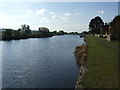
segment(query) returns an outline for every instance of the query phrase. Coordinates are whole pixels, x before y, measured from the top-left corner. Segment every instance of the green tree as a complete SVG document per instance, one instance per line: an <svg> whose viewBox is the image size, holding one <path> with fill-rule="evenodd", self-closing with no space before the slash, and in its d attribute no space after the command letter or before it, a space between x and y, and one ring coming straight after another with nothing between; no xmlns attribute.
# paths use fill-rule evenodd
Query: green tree
<svg viewBox="0 0 120 90"><path fill-rule="evenodd" d="M103 31L103 34L111 32L110 31L109 29L110 25L109 23L105 23Z"/></svg>
<svg viewBox="0 0 120 90"><path fill-rule="evenodd" d="M21 26L21 30L25 31L26 29L26 24L22 24Z"/></svg>
<svg viewBox="0 0 120 90"><path fill-rule="evenodd" d="M57 31L54 31L50 33L53 35L57 35Z"/></svg>
<svg viewBox="0 0 120 90"><path fill-rule="evenodd" d="M21 31L20 27L18 30L19 31Z"/></svg>
<svg viewBox="0 0 120 90"><path fill-rule="evenodd" d="M12 38L12 30L10 29L5 29L7 30L3 32L3 34L2 38L5 40L11 40Z"/></svg>
<svg viewBox="0 0 120 90"><path fill-rule="evenodd" d="M30 26L28 25L26 25L25 33L30 34L31 34Z"/></svg>
<svg viewBox="0 0 120 90"><path fill-rule="evenodd" d="M21 30L25 32L27 34L31 34L30 26L25 24L21 25ZM20 30L20 29L19 28L19 30Z"/></svg>
<svg viewBox="0 0 120 90"><path fill-rule="evenodd" d="M13 37L12 35L13 39L20 39L21 37L21 33L18 31L14 30L13 33Z"/></svg>
<svg viewBox="0 0 120 90"><path fill-rule="evenodd" d="M98 34L103 33L104 22L103 21L98 15L97 17L96 17L92 19L91 20L89 24L89 29L91 33Z"/></svg>
<svg viewBox="0 0 120 90"><path fill-rule="evenodd" d="M64 31L62 30L61 29L58 33L58 35L64 35Z"/></svg>
<svg viewBox="0 0 120 90"><path fill-rule="evenodd" d="M112 36L112 39L118 40L119 39L120 41L120 16L118 16L120 15L116 16L110 24L110 32Z"/></svg>
<svg viewBox="0 0 120 90"><path fill-rule="evenodd" d="M41 34L41 37L49 37L50 36L49 31L49 29L45 27L41 27L38 29Z"/></svg>

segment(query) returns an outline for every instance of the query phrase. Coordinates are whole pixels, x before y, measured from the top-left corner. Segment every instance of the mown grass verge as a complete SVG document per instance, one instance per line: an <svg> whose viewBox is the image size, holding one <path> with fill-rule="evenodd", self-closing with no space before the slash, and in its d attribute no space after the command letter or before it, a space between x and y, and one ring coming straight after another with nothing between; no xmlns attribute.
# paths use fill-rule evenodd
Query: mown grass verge
<svg viewBox="0 0 120 90"><path fill-rule="evenodd" d="M87 64L88 70L85 74L85 77L83 79L83 86L86 88L118 88L118 52L115 48L111 48L110 46L105 43L102 43L101 41L102 39L97 37L89 36L87 36L87 40L88 48L87 47L88 57ZM110 42L108 43L112 43L114 42ZM105 42L107 42L106 40Z"/></svg>

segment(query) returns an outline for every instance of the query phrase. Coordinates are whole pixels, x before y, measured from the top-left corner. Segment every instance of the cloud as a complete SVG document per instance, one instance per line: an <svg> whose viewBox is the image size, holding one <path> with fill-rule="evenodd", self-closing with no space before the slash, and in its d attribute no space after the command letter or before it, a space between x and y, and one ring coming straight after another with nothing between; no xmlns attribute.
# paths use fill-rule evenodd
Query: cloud
<svg viewBox="0 0 120 90"><path fill-rule="evenodd" d="M41 9L37 11L36 14L44 15L47 11L46 9Z"/></svg>
<svg viewBox="0 0 120 90"><path fill-rule="evenodd" d="M55 20L63 22L69 22L69 17L65 16L60 16L55 14L55 15L52 16L52 20Z"/></svg>
<svg viewBox="0 0 120 90"><path fill-rule="evenodd" d="M55 15L55 12L50 12L49 14Z"/></svg>
<svg viewBox="0 0 120 90"><path fill-rule="evenodd" d="M62 15L66 16L70 16L72 14L68 13L65 13Z"/></svg>
<svg viewBox="0 0 120 90"><path fill-rule="evenodd" d="M33 12L34 11L30 10L25 11L30 14L33 13Z"/></svg>
<svg viewBox="0 0 120 90"><path fill-rule="evenodd" d="M97 10L97 13L102 14L104 14L104 11L103 10L99 10L98 12Z"/></svg>

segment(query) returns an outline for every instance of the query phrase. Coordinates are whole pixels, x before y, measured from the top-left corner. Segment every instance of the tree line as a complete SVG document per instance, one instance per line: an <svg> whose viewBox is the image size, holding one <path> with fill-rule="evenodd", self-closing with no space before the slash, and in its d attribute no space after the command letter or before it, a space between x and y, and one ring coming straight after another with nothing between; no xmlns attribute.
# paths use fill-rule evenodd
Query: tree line
<svg viewBox="0 0 120 90"><path fill-rule="evenodd" d="M112 40L120 40L120 16L119 15L115 17L111 22L105 23L103 21L101 18L101 17L98 16L94 18L93 17L89 23L89 33L94 34L92 35L97 34L99 34L102 38L102 34L103 35L106 33L110 34L112 38Z"/></svg>
<svg viewBox="0 0 120 90"><path fill-rule="evenodd" d="M17 30L10 29L6 29L3 31L2 32L2 40L10 40L15 39L16 40L21 39L34 38L38 38L51 37L55 35L59 35L70 34L75 34L78 32L73 33L75 32L69 33L62 31L64 30L57 31L59 32L55 31L50 32L48 28L44 27L42 27L38 28L38 31L35 31L31 30L29 25L24 24L20 26L22 27Z"/></svg>

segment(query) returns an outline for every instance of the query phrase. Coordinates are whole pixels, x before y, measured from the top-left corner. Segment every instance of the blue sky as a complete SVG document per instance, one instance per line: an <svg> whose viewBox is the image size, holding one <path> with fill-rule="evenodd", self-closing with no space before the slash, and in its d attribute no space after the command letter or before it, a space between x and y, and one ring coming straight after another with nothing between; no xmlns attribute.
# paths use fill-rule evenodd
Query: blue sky
<svg viewBox="0 0 120 90"><path fill-rule="evenodd" d="M69 32L73 31L77 32L81 32L85 30L88 31L88 25L92 17L93 18L96 16L100 16L103 20L105 22L110 22L118 13L118 3L116 2L0 2L0 28L9 28L16 29L20 28L21 24L26 24L31 26L29 27L33 30L38 30L38 27L46 27L50 29L50 31L58 30L56 31L63 30Z"/></svg>

